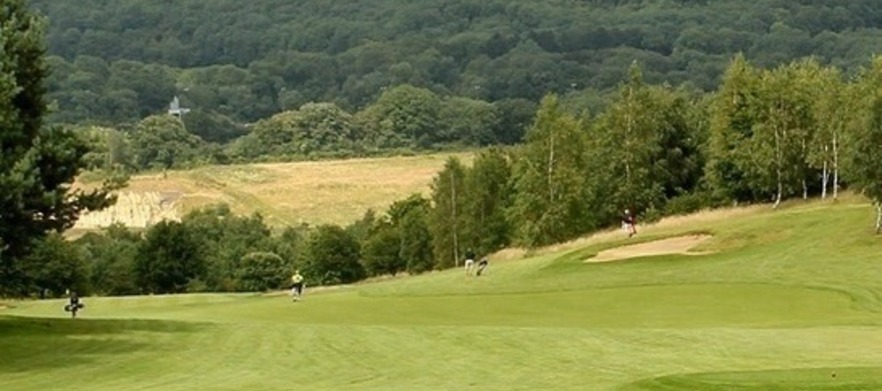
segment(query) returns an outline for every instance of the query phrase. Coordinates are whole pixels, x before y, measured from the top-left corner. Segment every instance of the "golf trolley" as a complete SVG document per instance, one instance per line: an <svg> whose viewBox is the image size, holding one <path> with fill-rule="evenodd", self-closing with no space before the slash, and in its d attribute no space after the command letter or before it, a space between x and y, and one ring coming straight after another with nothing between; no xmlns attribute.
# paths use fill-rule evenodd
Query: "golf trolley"
<svg viewBox="0 0 882 391"><path fill-rule="evenodd" d="M71 303L64 306L65 313L66 312L70 312L72 317L72 318L76 318L77 314L77 312L85 307L86 306L82 303L77 302L75 303Z"/></svg>

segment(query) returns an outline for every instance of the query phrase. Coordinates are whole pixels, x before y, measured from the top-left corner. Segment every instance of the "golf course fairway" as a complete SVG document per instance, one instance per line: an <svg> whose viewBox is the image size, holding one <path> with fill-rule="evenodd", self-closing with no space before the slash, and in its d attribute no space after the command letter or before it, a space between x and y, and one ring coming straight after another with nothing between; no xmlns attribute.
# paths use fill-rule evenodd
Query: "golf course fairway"
<svg viewBox="0 0 882 391"><path fill-rule="evenodd" d="M0 313L0 391L37 390L629 390L882 390L882 239L872 233L873 211L866 201L855 197L843 200L788 203L775 210L767 206L707 212L640 228L638 236L629 239L621 232L610 232L555 248L535 250L521 260L492 260L486 276L467 276L459 269L326 289L307 289L304 300L296 303L280 291L263 294L199 294L133 297L83 298L86 307L75 321L62 311L64 300L5 301ZM618 252L615 260L586 261L606 250L642 243L641 251L653 250L651 242L691 236L703 238L694 248L639 253L635 259Z"/></svg>

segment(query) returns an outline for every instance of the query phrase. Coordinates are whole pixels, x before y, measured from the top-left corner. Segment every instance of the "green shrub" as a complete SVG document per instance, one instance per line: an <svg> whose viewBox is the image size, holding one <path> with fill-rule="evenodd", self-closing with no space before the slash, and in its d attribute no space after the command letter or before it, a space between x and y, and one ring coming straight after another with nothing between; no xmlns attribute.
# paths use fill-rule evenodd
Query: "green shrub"
<svg viewBox="0 0 882 391"><path fill-rule="evenodd" d="M249 291L257 291L264 292L270 290L283 288L290 271L288 267L280 256L274 253L268 252L253 252L244 256L241 261L240 267L237 271L238 285L240 290Z"/></svg>

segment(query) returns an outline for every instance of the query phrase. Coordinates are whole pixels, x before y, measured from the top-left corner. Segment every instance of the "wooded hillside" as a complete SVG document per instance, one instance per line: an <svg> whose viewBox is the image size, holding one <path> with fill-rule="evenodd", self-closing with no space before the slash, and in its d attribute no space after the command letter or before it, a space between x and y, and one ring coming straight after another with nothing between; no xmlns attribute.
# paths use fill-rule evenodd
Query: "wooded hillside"
<svg viewBox="0 0 882 391"><path fill-rule="evenodd" d="M212 0L147 1L143 0L34 0L31 5L49 17L48 44L53 75L49 84L49 99L58 105L53 121L116 124L135 121L162 111L176 93L201 122L215 133L202 138L224 141L243 132L233 124L250 123L310 102L331 102L352 113L375 101L385 89L402 84L426 88L442 96L461 96L495 103L521 97L536 103L546 93L569 94L596 113L608 92L623 80L632 61L641 62L646 83L688 84L706 92L715 89L728 62L738 51L759 67L776 66L804 56L816 56L821 63L852 71L882 49L882 10L876 1L792 0L664 0L660 1L606 0L577 1L479 0L364 1Z"/></svg>

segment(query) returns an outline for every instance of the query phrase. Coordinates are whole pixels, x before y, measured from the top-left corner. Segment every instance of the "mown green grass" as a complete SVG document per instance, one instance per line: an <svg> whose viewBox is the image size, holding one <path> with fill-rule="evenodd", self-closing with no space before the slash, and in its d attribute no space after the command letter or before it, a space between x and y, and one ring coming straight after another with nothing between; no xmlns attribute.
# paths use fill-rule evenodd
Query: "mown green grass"
<svg viewBox="0 0 882 391"><path fill-rule="evenodd" d="M669 376L637 382L621 389L633 391L654 390L731 390L735 391L796 390L810 391L815 390L864 390L869 391L882 389L882 367L834 367L832 368L811 368L787 370L740 372L708 373Z"/></svg>
<svg viewBox="0 0 882 391"><path fill-rule="evenodd" d="M636 239L617 237L555 252L541 251L529 259L492 263L488 275L476 279L454 270L308 293L304 301L295 304L285 295L190 295L129 298L88 298L81 319L65 320L61 301L19 302L0 312L0 390L148 390L285 390L305 388L316 390L522 390L882 390L882 240L872 234L872 210L858 199L841 202L794 203L776 211L759 207L756 211L643 228ZM582 262L604 248L695 232L714 235L702 248L704 255L668 255L599 264Z"/></svg>

